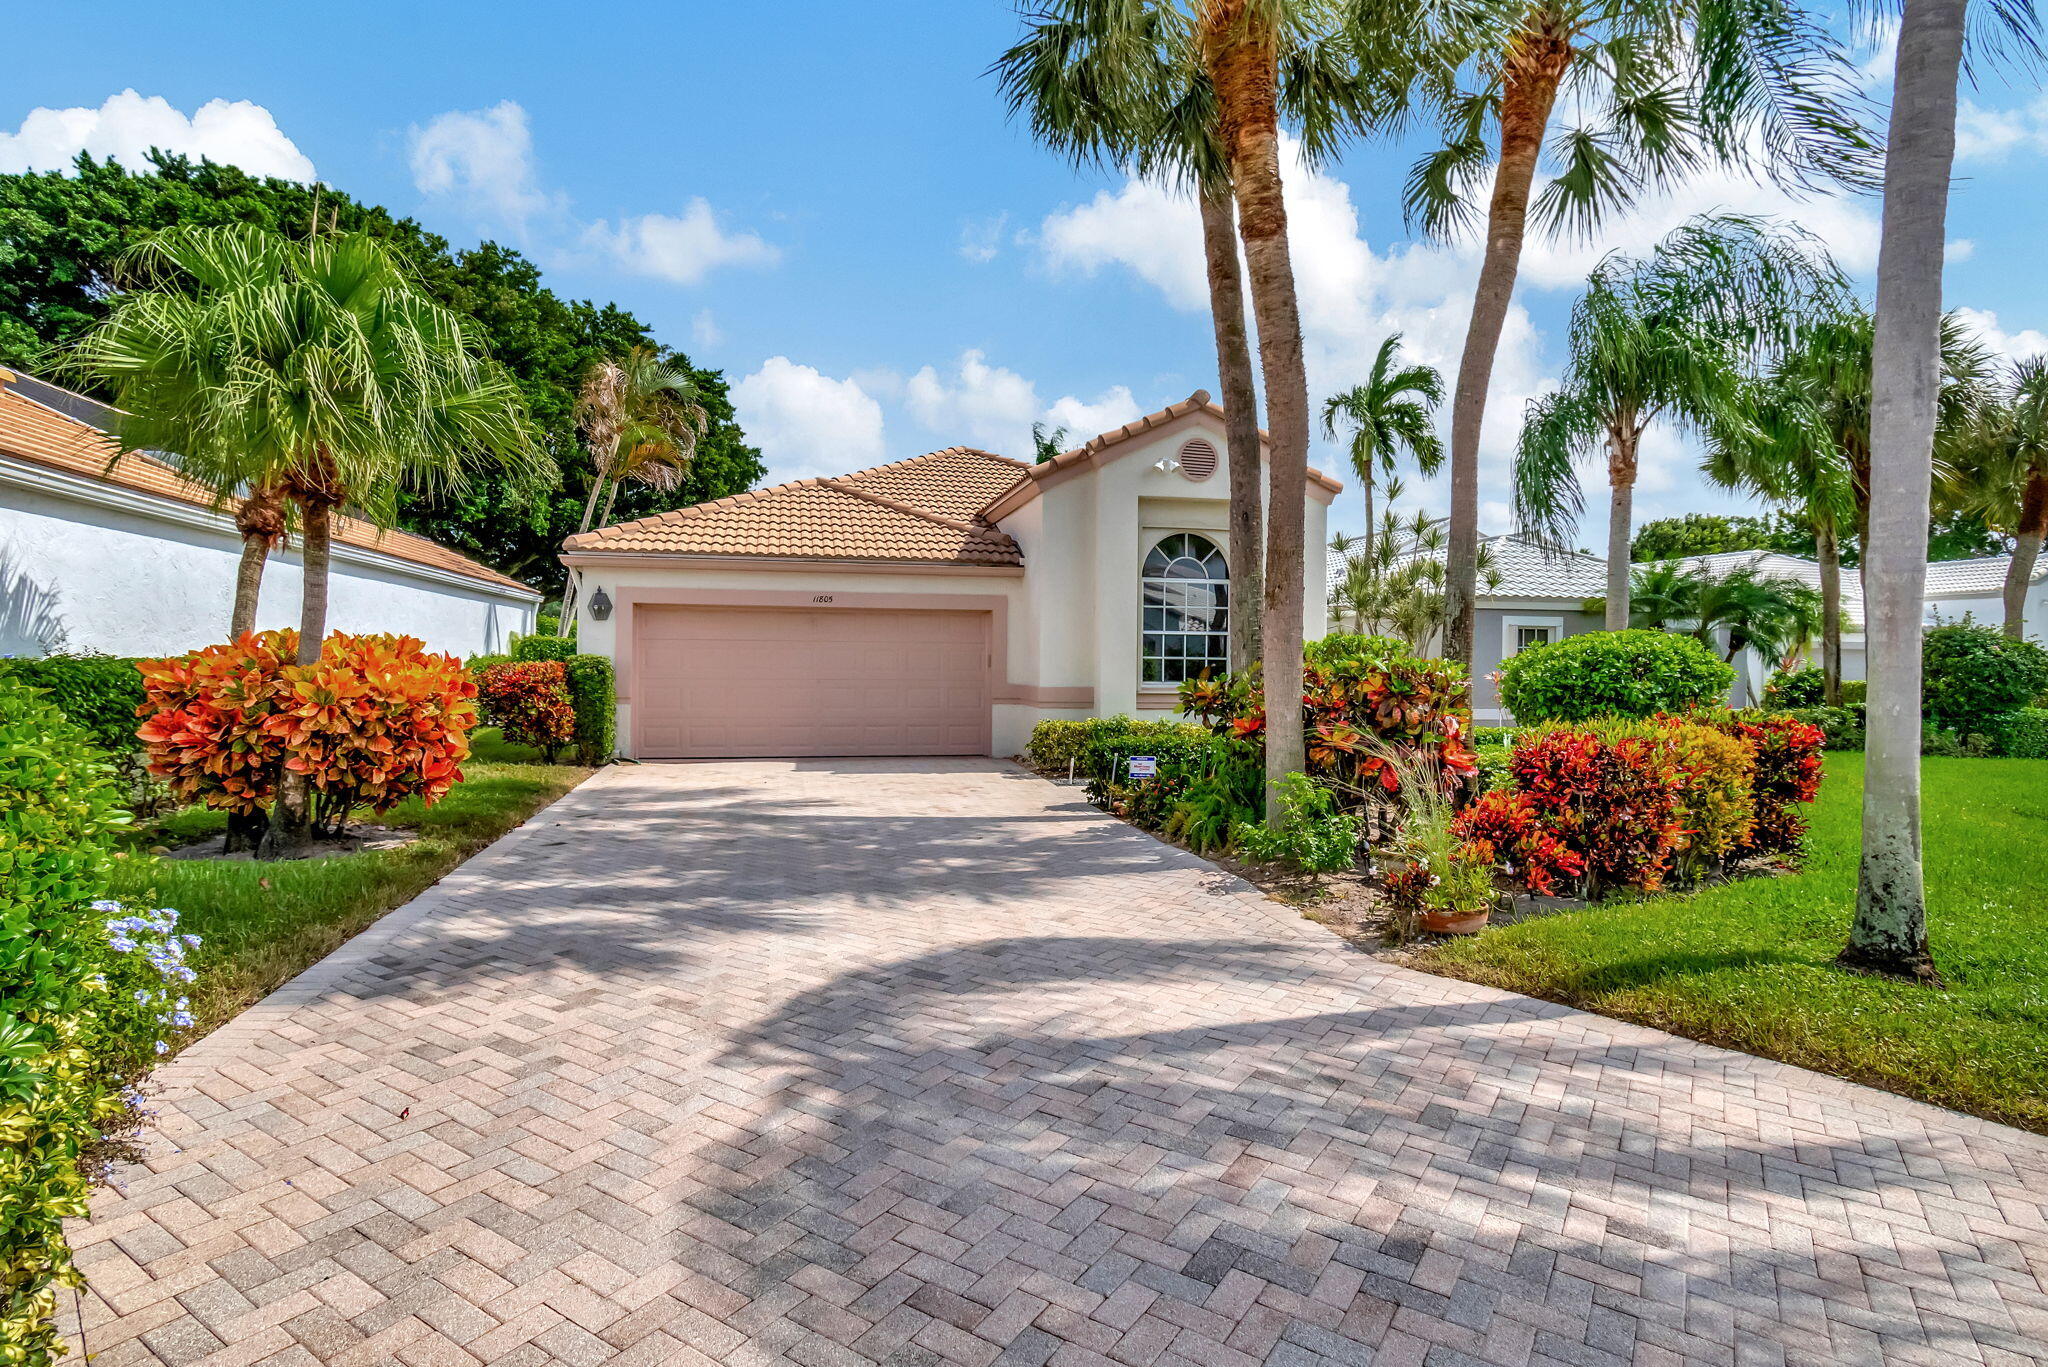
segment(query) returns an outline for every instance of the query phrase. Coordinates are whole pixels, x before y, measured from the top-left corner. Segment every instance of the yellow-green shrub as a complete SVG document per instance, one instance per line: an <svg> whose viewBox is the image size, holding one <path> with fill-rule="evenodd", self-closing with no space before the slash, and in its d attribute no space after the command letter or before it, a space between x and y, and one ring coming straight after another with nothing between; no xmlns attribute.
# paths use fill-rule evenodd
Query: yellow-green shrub
<svg viewBox="0 0 2048 1367"><path fill-rule="evenodd" d="M1678 771L1680 800L1679 817L1684 829L1675 851L1674 866L1679 882L1690 883L1718 870L1749 841L1755 822L1756 751L1749 743L1710 727L1673 720L1667 729Z"/></svg>

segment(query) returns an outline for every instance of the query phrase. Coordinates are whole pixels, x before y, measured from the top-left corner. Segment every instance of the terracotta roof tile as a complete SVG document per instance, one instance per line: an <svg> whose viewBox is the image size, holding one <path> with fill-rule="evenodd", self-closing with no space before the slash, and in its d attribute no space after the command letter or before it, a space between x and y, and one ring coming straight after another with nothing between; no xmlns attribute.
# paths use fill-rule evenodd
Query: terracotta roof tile
<svg viewBox="0 0 2048 1367"><path fill-rule="evenodd" d="M564 542L565 551L822 559L847 559L997 566L1021 565L1022 554L1013 539L974 516L998 491L1022 479L1028 467L1004 457L967 448L948 449L831 479L808 479L741 494L570 537Z"/></svg>
<svg viewBox="0 0 2048 1367"><path fill-rule="evenodd" d="M14 376L0 369L0 454L172 501L214 510L223 506L210 489L182 477L170 464L139 454L119 455L115 443L96 427L17 394L7 387ZM530 587L431 540L407 532L382 529L356 518L336 517L332 537L338 542L493 585L533 593Z"/></svg>

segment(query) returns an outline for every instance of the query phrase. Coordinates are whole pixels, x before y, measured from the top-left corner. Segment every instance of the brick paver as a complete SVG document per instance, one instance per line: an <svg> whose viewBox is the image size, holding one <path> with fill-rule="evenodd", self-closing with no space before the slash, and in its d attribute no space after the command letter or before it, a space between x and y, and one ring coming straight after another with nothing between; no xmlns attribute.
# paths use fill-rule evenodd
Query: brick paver
<svg viewBox="0 0 2048 1367"><path fill-rule="evenodd" d="M1754 1058L1367 959L1206 864L1093 813L1074 794L990 761L851 761L612 768L168 1068L159 1155L77 1232L96 1364L498 1364L972 1367L1252 1367L1824 1363L2007 1364L2048 1362L2048 1142Z"/></svg>

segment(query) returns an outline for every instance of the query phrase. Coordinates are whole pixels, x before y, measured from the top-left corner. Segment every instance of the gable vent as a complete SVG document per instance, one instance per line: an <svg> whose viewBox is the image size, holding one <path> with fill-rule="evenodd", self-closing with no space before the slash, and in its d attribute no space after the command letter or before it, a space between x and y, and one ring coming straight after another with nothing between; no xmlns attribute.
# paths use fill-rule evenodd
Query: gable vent
<svg viewBox="0 0 2048 1367"><path fill-rule="evenodd" d="M1197 437L1189 440L1180 448L1177 459L1181 474L1192 481L1200 482L1210 478L1216 471L1219 459L1218 451L1211 441Z"/></svg>

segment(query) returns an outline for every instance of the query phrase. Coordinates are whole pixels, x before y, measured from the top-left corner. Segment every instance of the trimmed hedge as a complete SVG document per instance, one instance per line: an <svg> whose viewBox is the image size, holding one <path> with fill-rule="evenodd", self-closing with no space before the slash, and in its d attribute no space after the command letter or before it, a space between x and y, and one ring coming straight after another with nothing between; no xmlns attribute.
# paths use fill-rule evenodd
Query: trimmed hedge
<svg viewBox="0 0 2048 1367"><path fill-rule="evenodd" d="M2031 642L2009 638L1994 628L1965 622L1928 631L1923 642L1923 708L1927 719L1939 728L1955 731L1960 737L1991 736L2003 715L2023 708L2048 685L2048 651Z"/></svg>
<svg viewBox="0 0 2048 1367"><path fill-rule="evenodd" d="M1783 708L1783 714L1820 728L1824 737L1824 749L1859 752L1865 746L1865 704L1859 702L1836 708L1821 706Z"/></svg>
<svg viewBox="0 0 2048 1367"><path fill-rule="evenodd" d="M1521 726L1557 721L1576 722L1608 717L1643 718L1721 703L1734 680L1735 670L1694 637L1636 628L1627 631L1586 633L1524 650L1501 664L1500 699Z"/></svg>
<svg viewBox="0 0 2048 1367"><path fill-rule="evenodd" d="M609 762L616 748L616 689L613 663L607 656L576 654L563 661L571 702L575 713L574 734L578 763L588 767L597 767Z"/></svg>
<svg viewBox="0 0 2048 1367"><path fill-rule="evenodd" d="M142 749L136 734L139 707L144 703L144 683L133 658L82 653L0 661L0 671L31 687L46 690L50 702L99 746L117 756L129 755Z"/></svg>
<svg viewBox="0 0 2048 1367"><path fill-rule="evenodd" d="M1162 777L1172 765L1192 762L1209 735L1208 729L1194 723L1169 720L1139 720L1122 715L1103 718L1040 721L1034 728L1025 755L1036 766L1057 776L1065 776L1071 760L1077 778L1120 780L1124 761L1133 755L1153 754L1159 758Z"/></svg>
<svg viewBox="0 0 2048 1367"><path fill-rule="evenodd" d="M511 657L515 662L526 663L565 660L579 653L574 639L559 636L535 634L519 638L513 643Z"/></svg>
<svg viewBox="0 0 2048 1367"><path fill-rule="evenodd" d="M2048 759L2048 708L2030 707L2008 712L1994 722L1992 733L1999 754L2010 757Z"/></svg>

